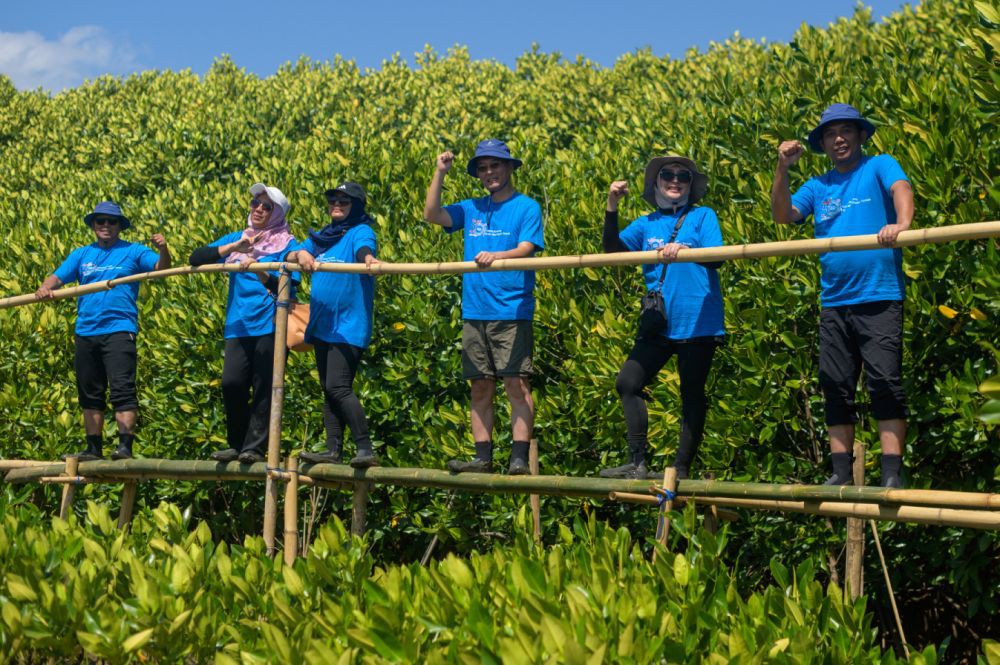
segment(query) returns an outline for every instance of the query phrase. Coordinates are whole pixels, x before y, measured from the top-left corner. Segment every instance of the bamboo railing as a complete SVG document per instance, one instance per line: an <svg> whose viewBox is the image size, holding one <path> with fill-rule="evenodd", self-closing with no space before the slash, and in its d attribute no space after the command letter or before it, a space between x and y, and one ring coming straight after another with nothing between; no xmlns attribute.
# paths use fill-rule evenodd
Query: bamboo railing
<svg viewBox="0 0 1000 665"><path fill-rule="evenodd" d="M655 251L594 254L497 260L487 269L470 262L389 263L384 261L370 266L362 264L317 264L317 271L377 275L406 274L458 274L474 272L564 269L639 265L659 262ZM709 262L817 254L829 252L881 249L875 234L831 238L757 243L708 248L681 249L675 262ZM54 290L53 299L69 298L106 290L119 285L175 276L210 272L275 271L284 267L293 271L301 269L296 263L253 263L247 268L232 264L213 264L194 267L187 266L138 274L91 284ZM1000 237L1000 220L905 231L899 234L895 245L899 247ZM0 309L41 302L32 293L0 299Z"/></svg>

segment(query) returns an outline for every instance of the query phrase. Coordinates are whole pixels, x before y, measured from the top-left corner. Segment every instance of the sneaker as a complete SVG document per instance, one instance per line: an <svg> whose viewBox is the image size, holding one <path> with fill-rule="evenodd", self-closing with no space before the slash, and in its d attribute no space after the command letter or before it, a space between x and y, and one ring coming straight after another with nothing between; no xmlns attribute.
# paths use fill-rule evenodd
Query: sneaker
<svg viewBox="0 0 1000 665"><path fill-rule="evenodd" d="M510 462L508 470L508 475L529 475L530 471L528 463L524 460L519 458L513 458Z"/></svg>
<svg viewBox="0 0 1000 665"><path fill-rule="evenodd" d="M853 476L851 475L847 476L843 478L835 473L829 477L829 478L822 484L828 486L849 485L853 485Z"/></svg>
<svg viewBox="0 0 1000 665"><path fill-rule="evenodd" d="M884 479L882 486L886 488L896 489L900 489L905 488L901 477L897 475L891 475Z"/></svg>
<svg viewBox="0 0 1000 665"><path fill-rule="evenodd" d="M233 448L228 448L226 449L212 452L210 455L211 460L223 463L227 463L238 460L239 452Z"/></svg>
<svg viewBox="0 0 1000 665"><path fill-rule="evenodd" d="M325 452L304 452L299 455L299 460L302 461L314 464L326 463L335 464L342 464L342 456L340 452L333 452L327 451Z"/></svg>
<svg viewBox="0 0 1000 665"><path fill-rule="evenodd" d="M65 461L69 458L76 457L80 462L91 461L95 461L103 459L102 455L96 453L89 449L78 453L66 453L60 456L60 460Z"/></svg>
<svg viewBox="0 0 1000 665"><path fill-rule="evenodd" d="M600 471L599 476L606 478L637 480L644 480L649 477L649 473L644 463L637 465L629 463L621 466L609 468Z"/></svg>
<svg viewBox="0 0 1000 665"><path fill-rule="evenodd" d="M249 450L245 450L240 453L238 457L239 462L245 464L251 464L265 461L265 457L261 452L251 449Z"/></svg>
<svg viewBox="0 0 1000 665"><path fill-rule="evenodd" d="M471 460L460 460L456 459L450 460L447 464L448 470L455 474L468 472L477 473L492 473L492 462L479 459L478 457Z"/></svg>
<svg viewBox="0 0 1000 665"><path fill-rule="evenodd" d="M372 451L361 452L349 461L349 463L352 468L359 469L374 467L379 465L379 459Z"/></svg>
<svg viewBox="0 0 1000 665"><path fill-rule="evenodd" d="M118 460L131 459L133 458L131 447L127 445L120 445L111 455L111 460Z"/></svg>

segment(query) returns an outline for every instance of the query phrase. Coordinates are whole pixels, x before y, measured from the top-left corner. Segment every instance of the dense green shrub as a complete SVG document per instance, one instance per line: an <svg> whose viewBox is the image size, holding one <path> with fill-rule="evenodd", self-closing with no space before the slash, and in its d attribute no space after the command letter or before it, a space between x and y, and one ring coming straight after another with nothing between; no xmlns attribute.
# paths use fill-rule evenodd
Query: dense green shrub
<svg viewBox="0 0 1000 665"><path fill-rule="evenodd" d="M8 254L0 291L29 292L72 248L90 240L81 218L98 199L118 198L134 221L133 240L162 230L181 261L192 248L243 225L249 184L261 179L281 187L292 200L291 220L298 236L323 223L322 190L348 176L366 184L377 220L381 257L389 261L454 260L460 243L419 221L435 153L451 147L463 160L484 135L505 137L525 163L516 184L544 206L548 255L597 252L607 184L623 176L636 185L646 158L665 149L693 156L712 178L706 203L717 211L728 243L780 240L808 234L769 222L768 192L778 140L804 135L829 101L850 101L880 125L872 149L896 155L915 185L918 227L997 219L1000 134L995 1L931 0L874 25L865 10L822 30L804 26L789 44L764 44L738 38L671 60L643 51L623 55L611 69L531 50L512 69L492 61L472 61L465 49L417 54L412 68L398 58L371 72L338 58L328 64L301 60L262 80L222 57L203 78L187 72L149 72L122 79L106 77L51 97L17 90L0 76L0 221ZM816 375L817 261L804 257L730 263L721 272L730 340L709 379L712 404L700 463L723 478L812 483L823 476L824 427ZM997 374L1000 266L996 242L966 242L907 250L906 379L913 416L906 446L910 485L989 492L1000 477L996 402L987 403L976 387ZM630 343L640 285L637 269L540 272L536 321L537 429L546 473L582 475L620 458L625 430L612 383ZM389 277L378 280L375 339L356 382L388 465L434 467L468 451L467 386L459 378L460 283L457 277ZM225 440L219 385L225 284L217 275L143 285L140 345L142 426L138 452L154 457L203 458ZM78 445L81 432L71 371L73 303L0 310L0 456L49 459ZM1000 581L994 569L1000 546L995 534L890 526L885 537L896 585L906 599L948 596L959 609L955 630L997 635ZM517 499L389 490L373 494L372 546L379 561L413 561L434 533L443 538L443 551L465 552L509 539ZM843 534L815 519L750 515L730 536L742 560L744 594L773 579L769 563L776 552L794 562L841 549ZM233 543L260 528L261 488L182 483L143 484L139 501L147 507L167 498L205 517L218 537ZM293 356L286 382L285 448L319 443L320 395L310 356ZM652 390L651 433L660 463L673 453L679 402L677 377L669 364ZM633 509L584 503L582 510L637 529L650 528ZM543 503L546 538L581 510L576 503L551 500ZM447 200L476 194L476 182L457 172L446 181ZM915 631L921 640L942 641L952 628L949 618ZM826 167L822 157L804 157L794 185ZM88 486L83 497L112 501L119 489ZM870 425L858 428L877 466L877 440ZM643 214L645 205L634 196L625 203L623 218ZM323 512L345 514L348 504L337 497ZM33 499L52 506L56 493L39 489ZM498 441L509 441L502 405Z"/></svg>

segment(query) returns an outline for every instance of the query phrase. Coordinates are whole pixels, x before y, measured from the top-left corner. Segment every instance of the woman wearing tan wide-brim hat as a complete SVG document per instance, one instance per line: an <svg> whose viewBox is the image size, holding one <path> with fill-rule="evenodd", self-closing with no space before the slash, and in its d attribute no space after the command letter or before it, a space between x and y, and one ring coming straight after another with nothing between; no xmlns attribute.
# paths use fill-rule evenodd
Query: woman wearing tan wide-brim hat
<svg viewBox="0 0 1000 665"><path fill-rule="evenodd" d="M679 478L686 478L703 436L707 405L705 386L716 348L724 341L723 304L717 271L720 263L702 264L675 261L681 248L722 246L723 241L717 217L711 208L693 205L707 193L708 179L691 159L673 154L654 157L646 166L642 198L657 209L634 220L622 232L618 231L618 203L628 192L628 181L615 181L610 185L603 234L604 252L642 251L657 250L661 262L642 266L647 291L661 290L667 320L661 331L639 335L615 382L622 402L627 430L628 458L625 464L602 470L600 476L620 478L647 478L648 417L643 393L670 357L676 354L681 394L681 425L674 464Z"/></svg>

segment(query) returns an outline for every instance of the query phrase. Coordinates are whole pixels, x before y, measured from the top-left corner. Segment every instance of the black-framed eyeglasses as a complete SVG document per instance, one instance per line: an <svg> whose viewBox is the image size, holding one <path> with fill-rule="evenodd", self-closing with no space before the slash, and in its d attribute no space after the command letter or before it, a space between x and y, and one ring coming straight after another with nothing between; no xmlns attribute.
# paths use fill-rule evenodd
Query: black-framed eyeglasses
<svg viewBox="0 0 1000 665"><path fill-rule="evenodd" d="M659 178L665 182L675 181L681 183L690 183L693 179L693 174L689 171L673 171L666 169L659 171Z"/></svg>
<svg viewBox="0 0 1000 665"><path fill-rule="evenodd" d="M273 203L265 201L261 201L258 199L253 199L250 203L251 210L262 206L265 211L270 212L273 210Z"/></svg>
<svg viewBox="0 0 1000 665"><path fill-rule="evenodd" d="M93 225L110 225L114 226L119 224L119 219L112 217L98 217L93 219Z"/></svg>
<svg viewBox="0 0 1000 665"><path fill-rule="evenodd" d="M328 205L333 206L338 205L342 207L346 207L352 205L352 201L349 197L347 198L335 197L327 198Z"/></svg>

